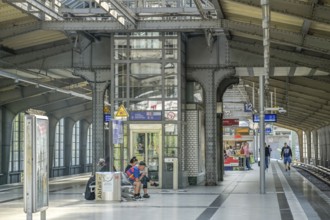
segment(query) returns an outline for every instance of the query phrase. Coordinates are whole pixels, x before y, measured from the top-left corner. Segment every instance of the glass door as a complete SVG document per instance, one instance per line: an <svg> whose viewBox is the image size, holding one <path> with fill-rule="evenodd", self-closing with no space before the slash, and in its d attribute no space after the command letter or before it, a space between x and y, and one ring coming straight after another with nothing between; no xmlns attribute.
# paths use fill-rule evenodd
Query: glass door
<svg viewBox="0 0 330 220"><path fill-rule="evenodd" d="M146 163L149 177L153 181L155 181L160 184L161 182L160 178L161 178L161 130L138 130L131 130L131 157L136 156L139 161L143 161Z"/></svg>

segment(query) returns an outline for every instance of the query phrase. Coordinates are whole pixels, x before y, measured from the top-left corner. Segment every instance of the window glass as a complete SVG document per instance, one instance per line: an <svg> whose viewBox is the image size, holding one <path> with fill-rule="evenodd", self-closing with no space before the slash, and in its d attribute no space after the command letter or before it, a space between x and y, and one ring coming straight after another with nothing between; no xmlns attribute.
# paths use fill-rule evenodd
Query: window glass
<svg viewBox="0 0 330 220"><path fill-rule="evenodd" d="M79 143L80 137L80 121L78 121L74 124L73 128L72 137L71 161L71 165L79 165L79 155L80 147Z"/></svg>
<svg viewBox="0 0 330 220"><path fill-rule="evenodd" d="M54 154L53 163L53 167L63 167L64 165L64 118L63 118L59 120L56 126L55 139Z"/></svg>
<svg viewBox="0 0 330 220"><path fill-rule="evenodd" d="M131 50L130 52L130 56L131 60L158 60L162 58L162 50Z"/></svg>
<svg viewBox="0 0 330 220"><path fill-rule="evenodd" d="M139 74L161 74L161 64L159 63L132 63L131 66L131 73L132 75Z"/></svg>
<svg viewBox="0 0 330 220"><path fill-rule="evenodd" d="M144 100L142 101L130 101L130 110L142 110L140 111L147 110L162 110L162 101L160 100L150 101L152 100L146 101L148 100Z"/></svg>
<svg viewBox="0 0 330 220"><path fill-rule="evenodd" d="M25 114L23 113L24 112L17 114L13 121L12 134L12 138L10 148L10 153L9 164L10 162L9 171L12 172L18 172L22 171L24 162L24 118Z"/></svg>

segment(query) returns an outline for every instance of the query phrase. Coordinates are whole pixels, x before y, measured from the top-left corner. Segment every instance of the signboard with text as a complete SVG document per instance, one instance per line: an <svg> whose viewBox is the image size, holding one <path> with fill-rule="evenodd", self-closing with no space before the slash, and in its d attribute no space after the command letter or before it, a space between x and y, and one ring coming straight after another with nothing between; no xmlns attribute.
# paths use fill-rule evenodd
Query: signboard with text
<svg viewBox="0 0 330 220"><path fill-rule="evenodd" d="M49 147L48 136L48 131L49 127L48 122L48 118L45 116L29 115L25 115L25 146L24 167L25 165L24 174L24 201L25 205L24 208L25 212L29 213L33 213L46 210L48 207L49 198L48 173L48 151Z"/></svg>
<svg viewBox="0 0 330 220"><path fill-rule="evenodd" d="M238 126L239 124L239 119L223 119L223 126Z"/></svg>
<svg viewBox="0 0 330 220"><path fill-rule="evenodd" d="M277 122L277 114L265 114L264 122ZM259 122L260 120L259 115L255 114L253 116L253 122Z"/></svg>
<svg viewBox="0 0 330 220"><path fill-rule="evenodd" d="M162 112L158 111L131 111L129 116L130 120L135 121L161 121L162 119Z"/></svg>

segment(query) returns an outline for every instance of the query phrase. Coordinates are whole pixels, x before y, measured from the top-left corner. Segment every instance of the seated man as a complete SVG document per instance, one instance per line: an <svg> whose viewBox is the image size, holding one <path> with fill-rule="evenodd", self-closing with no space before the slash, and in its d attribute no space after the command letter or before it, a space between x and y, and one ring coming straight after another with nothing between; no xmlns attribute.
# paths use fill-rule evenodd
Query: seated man
<svg viewBox="0 0 330 220"><path fill-rule="evenodd" d="M140 171L143 171L145 168L146 164L142 161L141 160L137 166L134 166L127 170L126 173L129 180L134 186L134 199L140 199L141 197L140 192L141 186L141 182L142 178L146 175L144 173L140 174Z"/></svg>

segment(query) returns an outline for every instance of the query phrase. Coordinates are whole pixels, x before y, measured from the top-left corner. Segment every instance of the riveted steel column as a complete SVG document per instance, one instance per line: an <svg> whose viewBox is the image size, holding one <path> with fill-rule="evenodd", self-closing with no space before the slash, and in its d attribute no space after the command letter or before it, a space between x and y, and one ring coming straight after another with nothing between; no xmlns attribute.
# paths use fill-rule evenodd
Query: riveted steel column
<svg viewBox="0 0 330 220"><path fill-rule="evenodd" d="M206 185L217 185L217 179L216 154L217 156L216 149L216 92L214 88L214 72L208 74L206 82L207 87L205 89L205 110L206 116L205 114L206 134Z"/></svg>
<svg viewBox="0 0 330 220"><path fill-rule="evenodd" d="M318 132L319 131L316 130L312 131L313 143L312 142L314 149L314 155L315 165L319 165L319 160L318 156L319 152L318 137Z"/></svg>
<svg viewBox="0 0 330 220"><path fill-rule="evenodd" d="M305 130L307 142L306 145L307 143L307 163L310 164L311 162L311 131L307 130L306 132Z"/></svg>
<svg viewBox="0 0 330 220"><path fill-rule="evenodd" d="M84 78L88 80L92 88L92 107L93 111L92 120L93 127L92 132L92 143L93 173L95 173L97 168L97 161L101 158L105 158L104 141L104 121L103 117L104 97L104 93L106 88L109 84L110 80L110 70L96 70L92 71L84 70L76 71L76 75L82 76Z"/></svg>
<svg viewBox="0 0 330 220"><path fill-rule="evenodd" d="M93 173L96 172L96 165L99 158L104 158L105 154L104 147L104 123L103 118L104 96L104 92L106 84L107 83L98 83L94 82L93 85L93 113L92 117L93 125L92 133L93 155ZM97 73L96 76L95 78L97 78Z"/></svg>
<svg viewBox="0 0 330 220"><path fill-rule="evenodd" d="M221 167L218 167L217 159L218 151L217 136L217 129L216 100L216 89L221 82L224 78L229 77L235 74L235 71L232 69L222 69L218 70L206 69L196 69L192 71L187 73L187 78L193 79L202 84L205 94L205 130L206 150L205 155L206 159L205 163L206 175L206 185L217 185L218 175L219 171Z"/></svg>
<svg viewBox="0 0 330 220"><path fill-rule="evenodd" d="M270 34L269 30L270 20L270 15L269 0L261 0L262 14L263 41L264 51L264 73L259 76L259 108L260 120L259 124L260 134L260 144L259 142L260 150L260 193L263 194L265 193L265 149L264 151L265 136L264 129L265 131L264 118L264 90L265 76L267 81L268 79L270 68L269 64L270 52Z"/></svg>

